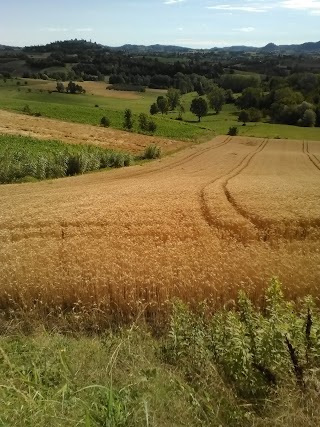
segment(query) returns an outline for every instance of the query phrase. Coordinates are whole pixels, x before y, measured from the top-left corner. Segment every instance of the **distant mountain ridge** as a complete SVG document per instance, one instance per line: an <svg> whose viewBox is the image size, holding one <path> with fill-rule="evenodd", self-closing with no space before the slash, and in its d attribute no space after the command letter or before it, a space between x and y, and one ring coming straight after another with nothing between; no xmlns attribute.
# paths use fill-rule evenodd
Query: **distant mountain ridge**
<svg viewBox="0 0 320 427"><path fill-rule="evenodd" d="M20 49L22 48L18 48L14 46L9 46L0 44L0 50L12 50Z"/></svg>
<svg viewBox="0 0 320 427"><path fill-rule="evenodd" d="M105 46L109 49L121 51L125 51L133 53L145 52L146 53L175 53L193 51L193 49L192 48L170 45L166 45L156 44L147 46L143 45L124 44L126 45L115 47Z"/></svg>
<svg viewBox="0 0 320 427"><path fill-rule="evenodd" d="M320 41L314 42L306 42L301 44L277 45L273 43L268 43L265 47L242 46L214 47L207 49L202 49L170 45L155 44L151 45L143 45L127 44L117 47L113 47L90 42L75 39L75 40L60 42L56 42L50 43L44 46L30 46L25 48L29 50L33 48L37 49L42 48L43 52L48 47L48 51L52 48L54 48L56 44L62 43L77 44L86 43L87 47L93 46L107 49L111 51L120 51L134 54L139 53L143 54L146 53L150 54L155 53L184 53L200 51L209 51L244 52L248 53L252 52L271 53L288 53L292 54L309 53L320 53ZM12 47L0 44L0 50L17 49L21 49L23 48Z"/></svg>
<svg viewBox="0 0 320 427"><path fill-rule="evenodd" d="M273 43L269 43L265 46L260 48L251 46L231 46L219 48L217 46L210 49L199 49L170 45L165 45L157 44L148 46L142 45L125 44L124 46L115 47L105 46L112 50L124 51L132 53L180 53L178 52L184 53L201 50L206 51L210 50L213 51L247 52L276 53L297 53L295 54L304 53L320 53L320 41L316 42L306 42L302 44L282 45L277 45Z"/></svg>
<svg viewBox="0 0 320 427"><path fill-rule="evenodd" d="M320 52L320 41L316 42L306 42L302 44L282 45L275 45L274 43L270 43L268 44L264 47L259 49L259 51L264 52L286 52L301 53L305 53Z"/></svg>

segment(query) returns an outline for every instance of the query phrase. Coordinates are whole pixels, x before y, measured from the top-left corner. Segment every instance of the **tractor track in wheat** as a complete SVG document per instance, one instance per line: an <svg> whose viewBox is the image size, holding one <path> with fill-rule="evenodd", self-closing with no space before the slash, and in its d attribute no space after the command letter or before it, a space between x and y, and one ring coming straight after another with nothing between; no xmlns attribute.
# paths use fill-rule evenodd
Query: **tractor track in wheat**
<svg viewBox="0 0 320 427"><path fill-rule="evenodd" d="M265 139L260 144L254 151L245 155L239 163L228 172L216 178L208 183L201 189L200 196L200 204L203 217L207 223L211 227L216 227L220 228L221 224L217 221L207 201L206 195L206 191L208 187L213 185L219 182L219 186L220 185L225 197L228 201L234 210L240 215L251 222L250 215L236 203L234 199L231 195L227 188L227 185L230 180L242 172L248 166L255 156L263 150L269 141ZM240 235L239 238L243 238Z"/></svg>
<svg viewBox="0 0 320 427"><path fill-rule="evenodd" d="M50 309L60 305L74 307L80 300L89 307L102 305L108 310L134 313L144 304L161 311L171 298L179 298L193 304L205 299L218 306L236 298L239 287L246 287L258 298L272 276L278 276L292 295L319 294L320 266L320 204L319 169L312 164L307 152L316 163L320 152L320 143L285 140L222 136L156 161L126 168L42 182L0 186L0 306L14 309L17 305L33 309L35 299Z"/></svg>
<svg viewBox="0 0 320 427"><path fill-rule="evenodd" d="M305 140L303 142L303 153L306 154L309 159L314 166L319 170L320 170L320 162L316 155L310 153L309 148L309 142Z"/></svg>

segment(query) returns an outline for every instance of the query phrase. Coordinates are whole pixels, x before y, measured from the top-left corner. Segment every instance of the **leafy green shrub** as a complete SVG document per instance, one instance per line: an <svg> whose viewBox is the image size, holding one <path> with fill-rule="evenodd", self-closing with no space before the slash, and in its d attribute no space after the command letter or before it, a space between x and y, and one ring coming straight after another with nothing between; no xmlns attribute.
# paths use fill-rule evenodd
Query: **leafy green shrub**
<svg viewBox="0 0 320 427"><path fill-rule="evenodd" d="M307 109L303 114L302 118L298 121L298 124L302 126L308 127L312 127L315 126L317 117L315 112L311 109Z"/></svg>
<svg viewBox="0 0 320 427"><path fill-rule="evenodd" d="M244 398L264 398L275 388L283 386L304 390L308 387L315 387L319 380L320 358L320 314L310 296L296 304L285 300L280 282L274 278L265 293L265 306L263 310L256 308L244 292L240 292L236 309L223 309L211 316L207 314L209 308L203 305L200 315L193 312L186 306L178 302L173 308L169 338L165 348L166 359L172 363L185 362L195 375L200 364L213 360L226 381L231 384L238 394Z"/></svg>
<svg viewBox="0 0 320 427"><path fill-rule="evenodd" d="M231 126L233 127L229 127L228 135L233 136L239 135L238 134L238 128L235 126Z"/></svg>
<svg viewBox="0 0 320 427"><path fill-rule="evenodd" d="M156 145L152 144L152 145L147 146L144 152L143 157L145 159L153 159L160 158L161 156L161 147L159 147Z"/></svg>
<svg viewBox="0 0 320 427"><path fill-rule="evenodd" d="M144 131L148 129L148 118L147 114L143 113L140 113L139 116L138 120L139 124L139 128Z"/></svg>
<svg viewBox="0 0 320 427"><path fill-rule="evenodd" d="M153 103L150 107L150 114L153 115L157 114L160 111L158 106L157 103Z"/></svg>
<svg viewBox="0 0 320 427"><path fill-rule="evenodd" d="M156 130L157 126L153 119L149 119L148 115L144 113L140 113L138 120L139 120L139 128L143 131L154 133Z"/></svg>
<svg viewBox="0 0 320 427"><path fill-rule="evenodd" d="M131 130L133 126L133 118L132 111L130 109L126 109L124 113L124 120L123 127L128 130Z"/></svg>
<svg viewBox="0 0 320 427"><path fill-rule="evenodd" d="M109 127L110 125L110 119L108 117L104 116L103 116L100 121L100 125L104 127Z"/></svg>
<svg viewBox="0 0 320 427"><path fill-rule="evenodd" d="M157 127L156 122L155 124L154 120L150 119L148 123L148 130L149 132L154 133L156 131Z"/></svg>

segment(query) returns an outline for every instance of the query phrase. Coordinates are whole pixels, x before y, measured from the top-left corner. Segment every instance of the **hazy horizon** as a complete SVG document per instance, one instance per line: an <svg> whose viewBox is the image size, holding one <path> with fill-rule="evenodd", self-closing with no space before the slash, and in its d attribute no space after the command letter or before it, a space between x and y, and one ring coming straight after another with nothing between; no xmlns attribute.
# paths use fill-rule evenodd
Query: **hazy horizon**
<svg viewBox="0 0 320 427"><path fill-rule="evenodd" d="M288 0L284 1L240 0L219 1L197 0L137 0L133 1L123 0L105 2L101 0L94 0L90 3L82 1L69 0L67 4L61 0L45 5L39 0L32 0L28 2L17 0L18 1L3 4L0 19L0 44L15 46L43 45L57 40L78 39L85 39L109 46L119 46L125 44L150 45L154 44L173 45L194 48L207 48L240 45L261 47L271 42L277 44L299 44L320 39L318 28L320 15L320 1L312 0Z"/></svg>

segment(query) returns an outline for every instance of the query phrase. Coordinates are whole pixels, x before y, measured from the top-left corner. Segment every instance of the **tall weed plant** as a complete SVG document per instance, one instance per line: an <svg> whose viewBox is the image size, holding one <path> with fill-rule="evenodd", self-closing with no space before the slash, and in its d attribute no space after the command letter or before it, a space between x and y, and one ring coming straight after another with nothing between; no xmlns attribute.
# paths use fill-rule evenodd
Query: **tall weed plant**
<svg viewBox="0 0 320 427"><path fill-rule="evenodd" d="M218 368L220 373L233 387L237 394L245 398L264 397L279 386L289 385L302 390L317 386L320 379L320 314L311 297L307 297L296 303L285 300L280 282L274 278L265 292L265 305L261 308L256 308L244 292L239 293L237 304L234 310L225 308L212 315L207 315L208 307L201 307L201 315L195 314L186 306L179 302L174 305L171 318L169 338L165 347L165 354L173 364L182 359L188 360L189 366L196 368L203 360L212 361Z"/></svg>

